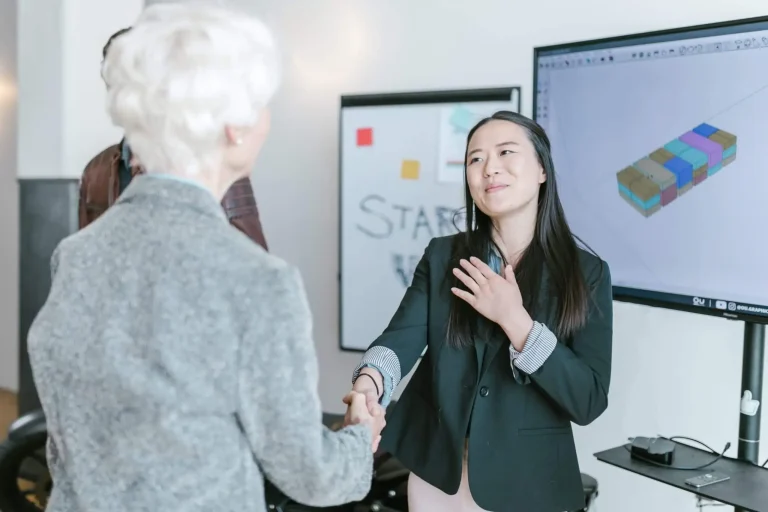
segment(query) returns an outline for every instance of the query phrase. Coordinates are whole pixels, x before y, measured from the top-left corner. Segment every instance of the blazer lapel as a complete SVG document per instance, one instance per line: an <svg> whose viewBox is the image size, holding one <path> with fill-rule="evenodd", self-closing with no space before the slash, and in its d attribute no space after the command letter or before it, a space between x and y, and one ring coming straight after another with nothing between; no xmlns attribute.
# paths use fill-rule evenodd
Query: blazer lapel
<svg viewBox="0 0 768 512"><path fill-rule="evenodd" d="M487 358L487 352L488 348L485 340L478 336L473 336L474 341L473 345L475 351L477 367L477 375L481 378L484 371L484 362Z"/></svg>
<svg viewBox="0 0 768 512"><path fill-rule="evenodd" d="M493 329L488 339L481 342L485 345L485 351L483 359L479 364L479 374L481 378L485 373L501 349L509 346L509 341L500 329Z"/></svg>

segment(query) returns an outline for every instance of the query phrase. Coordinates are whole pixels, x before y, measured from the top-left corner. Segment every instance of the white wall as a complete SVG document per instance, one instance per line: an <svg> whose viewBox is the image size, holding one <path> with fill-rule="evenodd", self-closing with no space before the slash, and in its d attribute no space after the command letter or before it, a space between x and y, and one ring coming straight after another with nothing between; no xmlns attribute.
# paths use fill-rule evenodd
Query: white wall
<svg viewBox="0 0 768 512"><path fill-rule="evenodd" d="M285 83L273 109L274 131L253 176L268 239L274 252L299 265L306 282L316 322L315 330L321 366L321 395L328 410L341 410L340 396L349 388L349 374L360 355L338 350L337 293L337 132L339 95L345 93L381 92L521 84L526 114L531 112L532 50L534 46L762 15L766 11L763 0L731 0L725 3L696 0L645 0L637 3L612 0L550 1L340 0L240 0L236 3L263 17L275 30L285 55ZM730 440L736 453L742 345L741 325L728 321L616 303L614 374L609 410L593 425L576 431L582 469L598 478L601 486L600 510L628 512L680 512L696 510L691 495L596 462L591 453L620 444L631 435L690 435L719 448ZM768 418L762 434L768 443Z"/></svg>
<svg viewBox="0 0 768 512"><path fill-rule="evenodd" d="M100 73L103 46L111 35L118 30L131 25L139 15L144 5L143 0L66 0L64 10L64 43L65 49L63 70L64 96L64 155L61 172L64 177L79 177L88 161L101 150L118 142L122 137L122 130L112 125L106 112L106 92Z"/></svg>
<svg viewBox="0 0 768 512"><path fill-rule="evenodd" d="M0 246L0 388L16 390L18 379L17 363L18 355L18 338L16 334L18 321L18 190L16 182L17 142L17 99L16 10L17 0L0 0L0 82L0 238L4 241Z"/></svg>
<svg viewBox="0 0 768 512"><path fill-rule="evenodd" d="M64 3L40 0L18 2L18 108L18 163L17 174L18 178L33 177L54 177L60 174L63 142L63 80L62 76L63 28L62 14Z"/></svg>
<svg viewBox="0 0 768 512"><path fill-rule="evenodd" d="M19 2L18 25L19 91L18 178L78 178L89 159L107 146L115 143L121 139L121 132L111 124L105 111L103 83L100 76L101 51L109 36L117 30L133 23L143 7L143 0L26 0Z"/></svg>

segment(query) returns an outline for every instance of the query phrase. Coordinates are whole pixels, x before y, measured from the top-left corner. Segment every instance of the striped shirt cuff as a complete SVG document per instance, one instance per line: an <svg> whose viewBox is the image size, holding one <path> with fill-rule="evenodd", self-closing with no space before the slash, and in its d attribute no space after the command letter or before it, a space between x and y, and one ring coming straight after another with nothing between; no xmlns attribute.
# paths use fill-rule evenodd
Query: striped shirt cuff
<svg viewBox="0 0 768 512"><path fill-rule="evenodd" d="M399 359L393 350L383 346L372 346L364 355L360 363L354 370L352 380L353 384L357 379L363 367L371 367L379 371L383 377L384 387L380 403L385 407L390 403L392 394L397 387L402 377Z"/></svg>
<svg viewBox="0 0 768 512"><path fill-rule="evenodd" d="M529 375L537 371L544 363L553 352L557 344L557 338L544 324L534 321L533 326L522 351L518 351L510 344L509 348L511 361L513 366Z"/></svg>

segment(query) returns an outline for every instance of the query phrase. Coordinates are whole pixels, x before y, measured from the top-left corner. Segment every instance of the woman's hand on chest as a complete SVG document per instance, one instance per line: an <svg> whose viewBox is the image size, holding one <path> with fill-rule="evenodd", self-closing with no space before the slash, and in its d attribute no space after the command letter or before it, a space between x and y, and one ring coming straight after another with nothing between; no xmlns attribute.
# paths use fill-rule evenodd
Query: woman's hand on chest
<svg viewBox="0 0 768 512"><path fill-rule="evenodd" d="M533 325L533 321L523 305L523 300L511 266L506 267L502 276L493 271L488 265L477 258L473 257L468 260L460 260L460 268L453 268L453 274L467 287L466 291L454 286L451 290L455 295L468 303L480 314L501 326L515 349L521 352Z"/></svg>

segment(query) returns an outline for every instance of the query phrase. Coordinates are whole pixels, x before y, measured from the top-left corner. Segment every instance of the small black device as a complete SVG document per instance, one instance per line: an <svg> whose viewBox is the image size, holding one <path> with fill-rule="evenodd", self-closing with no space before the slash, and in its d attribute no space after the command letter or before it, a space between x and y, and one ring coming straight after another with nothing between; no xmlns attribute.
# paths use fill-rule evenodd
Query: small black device
<svg viewBox="0 0 768 512"><path fill-rule="evenodd" d="M730 476L722 473L716 472L710 472L704 474L689 478L685 480L685 483L690 486L698 488L717 483L729 480Z"/></svg>
<svg viewBox="0 0 768 512"><path fill-rule="evenodd" d="M676 444L668 439L657 437L653 438L643 437L636 437L632 439L630 450L632 457L645 461L649 461L665 465L671 465Z"/></svg>

